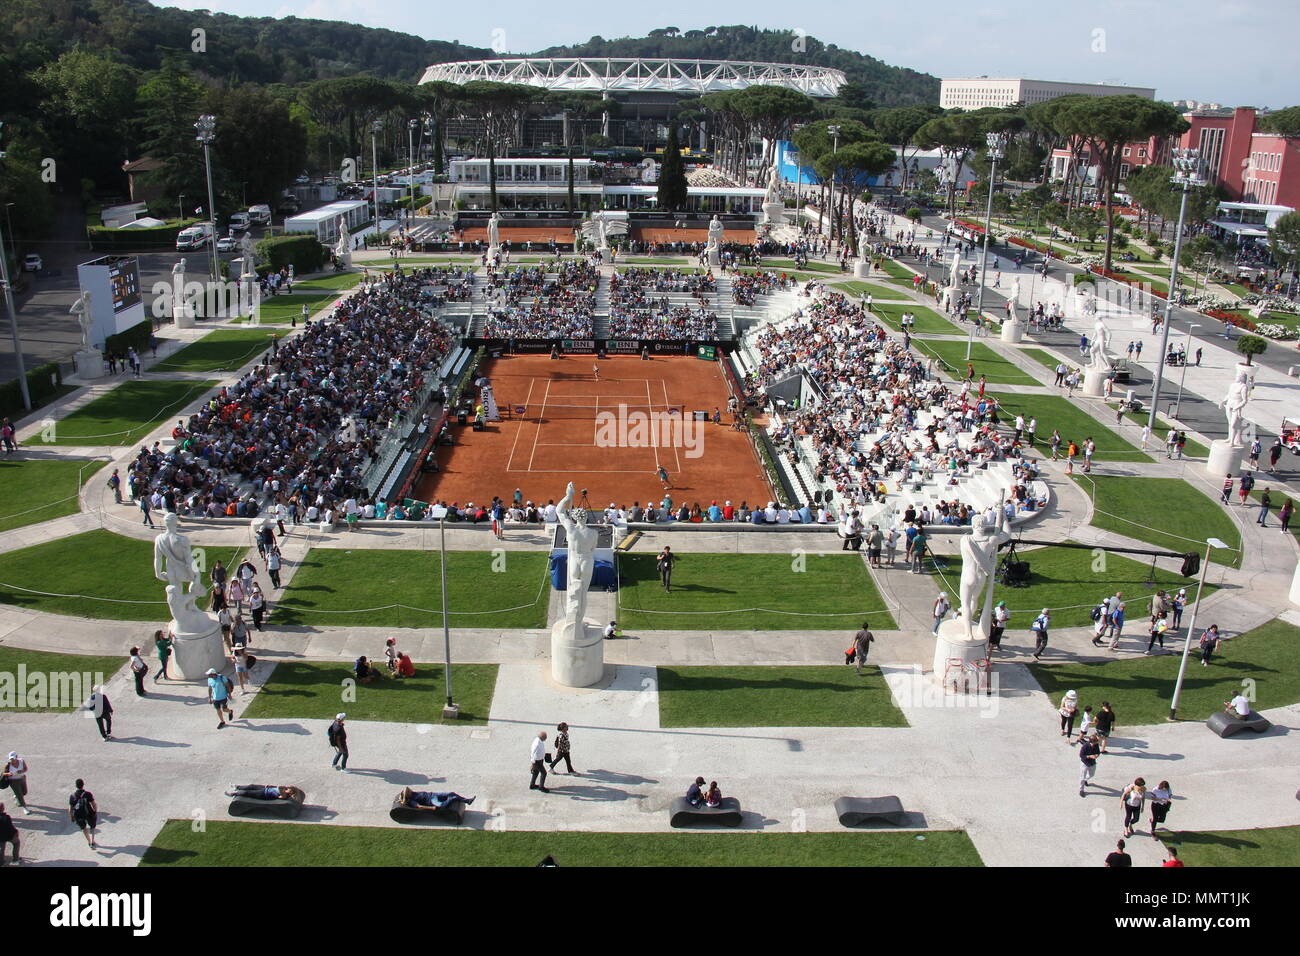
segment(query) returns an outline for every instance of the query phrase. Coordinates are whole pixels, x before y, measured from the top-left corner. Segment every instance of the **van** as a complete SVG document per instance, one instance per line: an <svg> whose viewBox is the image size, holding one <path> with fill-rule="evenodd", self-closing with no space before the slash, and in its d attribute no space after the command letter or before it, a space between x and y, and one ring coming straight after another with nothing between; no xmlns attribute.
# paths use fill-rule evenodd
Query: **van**
<svg viewBox="0 0 1300 956"><path fill-rule="evenodd" d="M263 225L269 224L272 218L272 214L270 206L265 204L257 204L249 207L248 212L248 216L252 222Z"/></svg>
<svg viewBox="0 0 1300 956"><path fill-rule="evenodd" d="M250 215L245 212L236 212L230 216L228 224L231 229L238 232L248 231L251 221Z"/></svg>
<svg viewBox="0 0 1300 956"><path fill-rule="evenodd" d="M187 251L202 248L213 240L211 224L204 222L185 228L178 233L175 247L177 251Z"/></svg>

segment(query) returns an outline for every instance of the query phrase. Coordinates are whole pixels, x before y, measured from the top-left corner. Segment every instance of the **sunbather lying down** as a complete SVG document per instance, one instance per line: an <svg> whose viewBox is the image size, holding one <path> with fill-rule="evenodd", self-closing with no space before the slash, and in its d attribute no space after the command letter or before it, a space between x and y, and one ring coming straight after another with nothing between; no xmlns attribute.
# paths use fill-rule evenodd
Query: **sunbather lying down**
<svg viewBox="0 0 1300 956"><path fill-rule="evenodd" d="M463 803L467 806L474 802L475 797L465 797L454 792L442 792L416 791L408 787L403 789L399 795L399 800L403 805L414 808L443 809L458 801Z"/></svg>
<svg viewBox="0 0 1300 956"><path fill-rule="evenodd" d="M224 793L229 796L236 796L269 801L280 799L305 799L305 794L300 788L293 786L281 786L254 784L250 785L234 785Z"/></svg>

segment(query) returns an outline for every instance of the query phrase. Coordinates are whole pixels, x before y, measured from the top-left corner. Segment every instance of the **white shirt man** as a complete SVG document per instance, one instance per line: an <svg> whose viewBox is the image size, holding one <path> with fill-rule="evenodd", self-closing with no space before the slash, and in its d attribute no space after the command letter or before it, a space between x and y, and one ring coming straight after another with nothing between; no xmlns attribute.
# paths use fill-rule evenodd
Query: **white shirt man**
<svg viewBox="0 0 1300 956"><path fill-rule="evenodd" d="M1232 700L1229 706L1235 711L1237 715L1244 718L1249 716L1251 710L1251 706L1249 700L1239 693Z"/></svg>
<svg viewBox="0 0 1300 956"><path fill-rule="evenodd" d="M774 502L769 502L764 514L765 519L770 525L778 522L778 513Z"/></svg>
<svg viewBox="0 0 1300 956"><path fill-rule="evenodd" d="M558 521L558 514L557 509L554 503L550 502L545 507L543 511L543 520L548 523L554 523Z"/></svg>

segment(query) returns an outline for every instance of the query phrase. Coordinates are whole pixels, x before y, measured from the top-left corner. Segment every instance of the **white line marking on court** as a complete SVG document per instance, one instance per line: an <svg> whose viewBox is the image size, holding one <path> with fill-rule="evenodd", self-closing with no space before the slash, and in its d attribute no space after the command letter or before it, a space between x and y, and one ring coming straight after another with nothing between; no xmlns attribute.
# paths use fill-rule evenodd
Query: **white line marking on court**
<svg viewBox="0 0 1300 956"><path fill-rule="evenodd" d="M532 451L530 455L529 466L528 471L532 472L532 463L535 456L536 448L542 425L541 420L544 416L545 409L549 395L550 379L548 379L546 390L538 416L537 428L535 434Z"/></svg>
<svg viewBox="0 0 1300 956"><path fill-rule="evenodd" d="M658 430L652 417L651 429L651 446L654 450L655 471L657 477L660 466L658 455ZM646 405L647 409L652 409L652 404L650 387L650 383L648 379L644 381L646 388Z"/></svg>
<svg viewBox="0 0 1300 956"><path fill-rule="evenodd" d="M659 382L664 395L665 411L670 407L669 399L664 380L660 378ZM680 457L676 447L676 443L673 444L673 452L676 463L676 470L675 474L680 474L681 470ZM685 411L684 406L679 412L679 416L684 430L686 426Z"/></svg>
<svg viewBox="0 0 1300 956"><path fill-rule="evenodd" d="M507 464L507 471L511 471L511 467L520 432L523 428L517 427L516 432ZM535 378L530 380L527 396L524 404L526 408L531 403L531 396L535 382Z"/></svg>

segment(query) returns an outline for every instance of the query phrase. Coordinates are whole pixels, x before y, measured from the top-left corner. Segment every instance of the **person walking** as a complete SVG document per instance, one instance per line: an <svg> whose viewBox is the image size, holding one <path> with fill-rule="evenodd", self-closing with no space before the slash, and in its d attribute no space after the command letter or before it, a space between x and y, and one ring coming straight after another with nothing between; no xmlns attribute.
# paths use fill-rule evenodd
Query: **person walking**
<svg viewBox="0 0 1300 956"><path fill-rule="evenodd" d="M550 793L545 784L547 774L546 765L547 761L546 744L547 735L545 731L541 731L533 740L530 747L531 773L529 790L537 789L544 793Z"/></svg>
<svg viewBox="0 0 1300 956"><path fill-rule="evenodd" d="M1078 446L1072 439L1068 444L1066 454L1066 464L1067 462L1066 474L1073 474L1074 466L1074 459L1078 456L1079 450Z"/></svg>
<svg viewBox="0 0 1300 956"><path fill-rule="evenodd" d="M75 780L75 788L69 799L69 818L85 836L89 846L93 849L97 849L95 838L95 830L97 825L98 809L93 793L87 790L83 779L79 778Z"/></svg>
<svg viewBox="0 0 1300 956"><path fill-rule="evenodd" d="M265 610L265 598L259 584L254 582L248 595L251 614L254 626L257 631L263 631L263 621Z"/></svg>
<svg viewBox="0 0 1300 956"><path fill-rule="evenodd" d="M1221 496L1220 500L1222 504L1229 505L1234 483L1233 476L1229 474L1225 476L1222 488Z"/></svg>
<svg viewBox="0 0 1300 956"><path fill-rule="evenodd" d="M1035 635L1035 649L1032 655L1036 661L1040 659L1042 652L1047 648L1050 619L1050 612L1048 608L1043 608L1040 614L1031 624L1031 630Z"/></svg>
<svg viewBox="0 0 1300 956"><path fill-rule="evenodd" d="M665 546L656 558L656 566L660 576L662 586L666 592L671 592L671 577L676 557L671 551L670 546Z"/></svg>
<svg viewBox="0 0 1300 956"><path fill-rule="evenodd" d="M27 807L26 798L28 790L28 763L15 750L8 754L7 760L0 773L0 777L13 792L15 799L25 815L30 815L31 810Z"/></svg>
<svg viewBox="0 0 1300 956"><path fill-rule="evenodd" d="M1259 462L1259 458L1262 452L1262 444L1257 437L1252 443L1250 447L1249 457L1249 463L1252 469L1258 469Z"/></svg>
<svg viewBox="0 0 1300 956"><path fill-rule="evenodd" d="M551 772L558 772L558 765L563 759L569 775L582 775L573 769L570 756L571 746L568 732L569 728L566 722L562 722L557 725L557 733L554 745L555 751L551 764Z"/></svg>
<svg viewBox="0 0 1300 956"><path fill-rule="evenodd" d="M656 472L657 476L662 483L665 490L669 490L672 486L667 472L665 466L661 464L658 467Z"/></svg>
<svg viewBox="0 0 1300 956"><path fill-rule="evenodd" d="M5 853L6 844L12 844L13 850L13 864L21 865L20 848L20 834L9 815L5 810L5 805L0 801L0 866L6 866Z"/></svg>
<svg viewBox="0 0 1300 956"><path fill-rule="evenodd" d="M115 468L107 483L109 488L113 491L116 504L122 505L121 480L119 469Z"/></svg>
<svg viewBox="0 0 1300 956"><path fill-rule="evenodd" d="M947 597L946 592L941 592L936 599L932 608L932 613L934 621L933 632L936 636L940 626L950 607Z"/></svg>
<svg viewBox="0 0 1300 956"><path fill-rule="evenodd" d="M1059 450L1062 443L1062 438L1058 430L1054 429L1050 440L1051 458L1054 462L1059 459Z"/></svg>
<svg viewBox="0 0 1300 956"><path fill-rule="evenodd" d="M147 493L140 496L139 503L139 507L142 512L143 516L142 524L146 524L152 528L156 527L152 519L150 511L151 507L150 498Z"/></svg>
<svg viewBox="0 0 1300 956"><path fill-rule="evenodd" d="M1250 471L1246 471L1240 478L1239 488L1238 492L1241 506L1245 506L1250 493L1253 489L1255 483L1255 479Z"/></svg>
<svg viewBox="0 0 1300 956"><path fill-rule="evenodd" d="M280 575L282 564L282 556L279 548L273 546L268 553L266 559L266 565L268 574L273 588L278 589L282 588Z"/></svg>
<svg viewBox="0 0 1300 956"><path fill-rule="evenodd" d="M911 542L912 564L911 573L923 573L923 564L928 538L923 529L919 525Z"/></svg>
<svg viewBox="0 0 1300 956"><path fill-rule="evenodd" d="M1262 492L1259 501L1260 507L1256 523L1262 527L1267 527L1266 520L1270 510L1271 502L1270 488L1266 486Z"/></svg>
<svg viewBox="0 0 1300 956"><path fill-rule="evenodd" d="M1279 511L1279 519L1281 523L1281 531L1284 535L1289 532L1289 525L1295 509L1291 498L1287 497Z"/></svg>
<svg viewBox="0 0 1300 956"><path fill-rule="evenodd" d="M1150 627L1149 642L1145 653L1150 654L1158 641L1163 651L1164 648L1164 635L1168 628L1166 618L1162 616L1152 621Z"/></svg>
<svg viewBox="0 0 1300 956"><path fill-rule="evenodd" d="M167 668L174 644L174 637L168 632L160 629L155 631L154 635L156 651L160 664L159 670L154 676L154 682L167 677Z"/></svg>
<svg viewBox="0 0 1300 956"><path fill-rule="evenodd" d="M133 646L130 651L129 664L135 683L135 692L138 697L147 696L144 687L144 681L148 673L147 665L140 656L140 650L139 646Z"/></svg>
<svg viewBox="0 0 1300 956"><path fill-rule="evenodd" d="M1162 780L1156 787L1148 791L1147 795L1151 802L1151 816L1150 821L1152 839L1158 839L1156 832L1157 828L1165 823L1172 801L1172 792L1168 780Z"/></svg>
<svg viewBox="0 0 1300 956"><path fill-rule="evenodd" d="M1066 736L1067 740L1072 737L1078 706L1078 698L1077 691L1070 689L1064 696L1058 710L1061 720L1061 736Z"/></svg>
<svg viewBox="0 0 1300 956"><path fill-rule="evenodd" d="M1096 725L1095 736L1100 740L1100 752L1104 754L1107 750L1108 740L1116 725L1116 715L1109 701L1103 701L1100 709L1096 716Z"/></svg>
<svg viewBox="0 0 1300 956"><path fill-rule="evenodd" d="M113 708L101 685L89 697L86 707L87 711L93 713L101 738L106 741L112 739L112 720Z"/></svg>
<svg viewBox="0 0 1300 956"><path fill-rule="evenodd" d="M1178 593L1172 598L1171 605L1171 610L1173 617L1172 629L1177 630L1181 628L1181 621L1187 602L1187 594L1186 589L1180 589Z"/></svg>
<svg viewBox="0 0 1300 956"><path fill-rule="evenodd" d="M1213 653L1218 649L1219 635L1217 624L1210 626L1199 638L1198 644L1201 655L1201 665L1208 667L1211 661Z"/></svg>
<svg viewBox="0 0 1300 956"><path fill-rule="evenodd" d="M894 527L890 527L885 534L885 554L891 567L895 564L899 534L898 530Z"/></svg>
<svg viewBox="0 0 1300 956"><path fill-rule="evenodd" d="M1283 450L1282 440L1278 436L1270 448L1269 456L1270 460L1270 465L1269 469L1270 473L1276 473L1277 465Z"/></svg>
<svg viewBox="0 0 1300 956"><path fill-rule="evenodd" d="M873 523L867 537L869 558L871 566L878 569L882 568L881 561L881 555L884 536L880 530L879 525Z"/></svg>
<svg viewBox="0 0 1300 956"><path fill-rule="evenodd" d="M1109 649L1113 651L1118 649L1125 620L1125 604L1118 602L1114 604L1109 617L1109 635L1111 639Z"/></svg>
<svg viewBox="0 0 1300 956"><path fill-rule="evenodd" d="M337 771L346 771L349 754L345 723L346 713L338 713L327 729L327 741L335 752L331 764Z"/></svg>
<svg viewBox="0 0 1300 956"><path fill-rule="evenodd" d="M1131 837L1134 832L1134 826L1140 819L1146 800L1146 788L1144 778L1138 776L1132 784L1128 785L1121 794L1121 801L1124 808L1124 837Z"/></svg>
<svg viewBox="0 0 1300 956"><path fill-rule="evenodd" d="M989 643L990 652L998 650L1011 614L1004 601L999 601L993 610L993 619L991 623Z"/></svg>
<svg viewBox="0 0 1300 956"><path fill-rule="evenodd" d="M231 659L235 669L236 679L243 695L247 695L247 683L249 672L245 645L239 644L234 646Z"/></svg>
<svg viewBox="0 0 1300 956"><path fill-rule="evenodd" d="M1105 866L1109 868L1130 868L1132 865L1132 858L1125 850L1126 843L1124 839L1119 839L1116 844L1116 850L1107 855L1105 859Z"/></svg>
<svg viewBox="0 0 1300 956"><path fill-rule="evenodd" d="M857 675L861 676L863 667L867 662L870 645L875 639L869 628L869 622L864 621L862 627L854 636L854 657Z"/></svg>
<svg viewBox="0 0 1300 956"><path fill-rule="evenodd" d="M233 682L212 668L208 668L205 673L207 688L207 695L208 701L216 711L219 719L218 730L226 726L227 721L223 716L223 712L229 720L234 721L233 712L229 703L229 697Z"/></svg>
<svg viewBox="0 0 1300 956"><path fill-rule="evenodd" d="M1097 760L1101 752L1095 732L1082 741L1079 752L1081 767L1079 781L1079 797L1086 797L1086 788L1091 785L1091 781L1095 774Z"/></svg>

